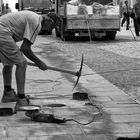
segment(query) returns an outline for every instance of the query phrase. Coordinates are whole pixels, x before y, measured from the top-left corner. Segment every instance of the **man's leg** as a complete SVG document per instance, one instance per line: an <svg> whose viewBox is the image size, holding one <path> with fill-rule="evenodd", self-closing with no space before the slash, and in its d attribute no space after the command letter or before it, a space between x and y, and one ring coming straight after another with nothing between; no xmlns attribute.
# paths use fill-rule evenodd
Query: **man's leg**
<svg viewBox="0 0 140 140"><path fill-rule="evenodd" d="M19 111L20 109L20 107L30 105L32 105L29 100L30 99L26 98L25 93L25 85L26 75L27 61L25 61L21 64L16 64L16 73L15 73L16 75L17 89L18 102L16 104L15 108L15 112Z"/></svg>
<svg viewBox="0 0 140 140"><path fill-rule="evenodd" d="M125 17L123 17L121 24L122 28L123 26L123 25L125 22Z"/></svg>
<svg viewBox="0 0 140 140"><path fill-rule="evenodd" d="M127 13L126 16L126 30L129 30L130 20L129 13Z"/></svg>
<svg viewBox="0 0 140 140"><path fill-rule="evenodd" d="M12 72L13 66L9 66L7 65L3 67L3 73L2 71L3 75L4 87L4 88L6 91L10 91L12 89L10 89L12 81ZM9 86L9 90L8 88Z"/></svg>
<svg viewBox="0 0 140 140"><path fill-rule="evenodd" d="M140 31L140 18L138 18L138 34Z"/></svg>
<svg viewBox="0 0 140 140"><path fill-rule="evenodd" d="M126 19L126 13L123 13L123 18L121 24L122 28L124 23L125 23Z"/></svg>
<svg viewBox="0 0 140 140"><path fill-rule="evenodd" d="M16 75L17 89L17 93L19 98L25 98L25 85L26 75L27 61L25 61L21 64L17 64L16 67L16 71L15 75Z"/></svg>
<svg viewBox="0 0 140 140"><path fill-rule="evenodd" d="M134 18L134 24L135 32L136 36L139 36L139 31L138 22L137 18Z"/></svg>
<svg viewBox="0 0 140 140"><path fill-rule="evenodd" d="M13 66L11 65L12 66L8 65L5 65L3 68L3 72L2 70L3 75L4 89L3 97L2 98L2 102L16 102L18 99L15 92L11 87L12 81L12 70Z"/></svg>

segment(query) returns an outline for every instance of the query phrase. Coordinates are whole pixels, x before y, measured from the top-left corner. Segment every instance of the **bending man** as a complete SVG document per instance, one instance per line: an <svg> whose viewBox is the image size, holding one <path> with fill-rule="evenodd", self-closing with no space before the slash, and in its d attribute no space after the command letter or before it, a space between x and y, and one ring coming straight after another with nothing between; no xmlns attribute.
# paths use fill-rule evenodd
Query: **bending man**
<svg viewBox="0 0 140 140"><path fill-rule="evenodd" d="M33 12L29 11L19 11L21 12L16 12L7 14L0 17L0 59L3 64L3 75L4 87L4 91L2 99L2 102L13 102L17 101L16 108L17 111L19 107L20 106L25 105L29 105L29 101L30 100L26 99L25 93L25 89L26 71L27 63L26 59L23 55L23 54L29 59L35 63L41 70L47 70L47 65L34 54L31 48L31 47L40 31L47 30L48 32L54 28L58 29L60 22L60 18L54 13L50 13L47 15L39 15ZM16 69L15 74L16 78L17 90L17 95L15 92L12 88L12 69L14 65L16 65ZM21 47L18 47L16 43L16 42L20 41L23 41Z"/></svg>

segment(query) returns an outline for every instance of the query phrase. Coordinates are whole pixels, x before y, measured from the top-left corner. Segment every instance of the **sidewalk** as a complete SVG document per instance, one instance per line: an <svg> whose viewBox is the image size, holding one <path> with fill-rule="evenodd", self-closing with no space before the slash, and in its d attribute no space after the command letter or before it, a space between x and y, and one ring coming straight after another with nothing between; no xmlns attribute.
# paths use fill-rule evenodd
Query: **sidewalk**
<svg viewBox="0 0 140 140"><path fill-rule="evenodd" d="M11 116L4 117L0 117L0 139L5 140L115 140L118 136L129 137L138 137L140 130L140 105L132 99L122 91L99 75L93 71L87 66L84 63L82 75L78 84L74 91L72 91L74 85L76 81L76 77L71 75L53 71L50 70L46 71L42 71L35 67L31 67L27 69L27 73L26 90L27 94L34 98L31 101L32 103L40 105L45 113L52 114L57 118L61 118L74 119L79 122L84 124L90 122L92 119L92 123L85 125L81 125L73 121L70 121L63 124L47 123L34 122L29 118L25 116L25 112L19 112ZM79 69L80 63L81 60L76 60L67 55L60 52L55 52L48 57L54 57L53 62L46 61L46 59L42 58L48 65L64 67L71 70L76 71ZM77 91L88 93L90 100L81 101L72 99L72 94ZM16 103L2 104L1 102L0 107L7 106L14 107ZM1 96L3 91L2 80L2 74L1 74L0 78ZM36 48L37 54L43 54L42 50ZM61 107L48 107L53 104L58 105L64 105ZM54 61L59 58L63 58L59 64ZM0 65L1 69L3 67Z"/></svg>

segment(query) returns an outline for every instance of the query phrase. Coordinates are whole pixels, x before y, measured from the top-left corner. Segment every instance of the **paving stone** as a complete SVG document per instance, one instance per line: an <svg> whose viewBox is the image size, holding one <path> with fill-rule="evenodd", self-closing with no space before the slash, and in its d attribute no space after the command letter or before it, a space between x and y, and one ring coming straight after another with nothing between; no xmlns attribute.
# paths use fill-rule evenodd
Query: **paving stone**
<svg viewBox="0 0 140 140"><path fill-rule="evenodd" d="M120 107L116 108L118 107L114 108L116 107L112 108L111 107L109 108L104 108L103 110L108 113L110 114L114 114L127 115L140 114L140 108L138 107L129 107L125 108L127 107L123 108L124 107L118 108Z"/></svg>
<svg viewBox="0 0 140 140"><path fill-rule="evenodd" d="M134 132L130 133L131 132L127 133L124 133L120 132L122 133L116 133L113 135L117 137L116 138L122 137L125 138L138 138L139 137L139 133L138 132Z"/></svg>
<svg viewBox="0 0 140 140"><path fill-rule="evenodd" d="M135 123L138 122L136 123L140 123L140 114L134 114L130 115L111 115L111 118L113 122L118 123L133 123L131 122Z"/></svg>
<svg viewBox="0 0 140 140"><path fill-rule="evenodd" d="M14 136L16 137L4 137L0 139L2 140L28 140L28 138L24 137L18 137ZM37 139L35 138L34 138L35 140Z"/></svg>
<svg viewBox="0 0 140 140"><path fill-rule="evenodd" d="M88 135L84 134L86 135L82 134L84 135L68 135L64 136L66 135L57 136L53 136L51 140L95 140L93 139L98 140L108 140L108 138L104 135Z"/></svg>

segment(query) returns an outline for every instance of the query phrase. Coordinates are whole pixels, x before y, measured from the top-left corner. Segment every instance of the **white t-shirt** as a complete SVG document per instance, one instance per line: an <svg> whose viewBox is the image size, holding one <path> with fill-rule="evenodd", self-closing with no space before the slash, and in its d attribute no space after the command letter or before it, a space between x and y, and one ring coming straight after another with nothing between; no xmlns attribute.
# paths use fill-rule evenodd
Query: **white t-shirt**
<svg viewBox="0 0 140 140"><path fill-rule="evenodd" d="M34 42L36 38L36 37L40 31L41 29L41 18L43 18L39 15L31 11L21 11L19 12L9 13L0 17L0 25L3 25L8 31L11 35L12 37L15 41L16 42L21 41L25 38L31 42L31 43L35 43Z"/></svg>

